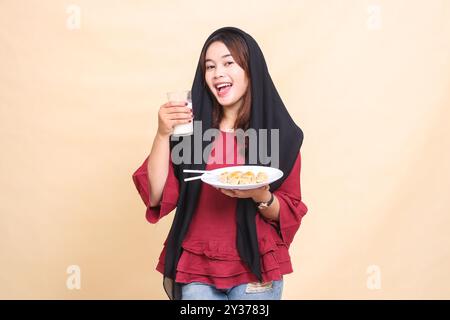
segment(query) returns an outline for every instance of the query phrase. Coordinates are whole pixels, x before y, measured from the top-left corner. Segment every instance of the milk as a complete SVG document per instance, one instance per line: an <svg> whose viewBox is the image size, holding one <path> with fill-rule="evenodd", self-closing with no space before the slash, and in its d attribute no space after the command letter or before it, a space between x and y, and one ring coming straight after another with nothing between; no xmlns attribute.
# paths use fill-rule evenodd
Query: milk
<svg viewBox="0 0 450 320"><path fill-rule="evenodd" d="M172 134L172 135L177 136L185 136L192 135L193 133L193 121L189 123L179 124L175 126L174 125L174 130ZM191 109L192 111L192 102L188 102L188 103L187 107Z"/></svg>

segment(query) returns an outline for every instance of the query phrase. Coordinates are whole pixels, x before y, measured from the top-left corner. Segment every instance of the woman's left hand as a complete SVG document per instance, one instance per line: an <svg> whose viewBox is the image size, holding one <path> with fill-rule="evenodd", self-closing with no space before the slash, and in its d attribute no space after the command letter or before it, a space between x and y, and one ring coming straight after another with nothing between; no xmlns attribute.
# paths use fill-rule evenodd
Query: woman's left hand
<svg viewBox="0 0 450 320"><path fill-rule="evenodd" d="M265 185L265 186L258 188L246 190L228 189L217 188L220 191L224 194L231 197L242 198L251 198L255 201L257 202L261 202L267 200L267 196L268 194L270 199L269 185Z"/></svg>

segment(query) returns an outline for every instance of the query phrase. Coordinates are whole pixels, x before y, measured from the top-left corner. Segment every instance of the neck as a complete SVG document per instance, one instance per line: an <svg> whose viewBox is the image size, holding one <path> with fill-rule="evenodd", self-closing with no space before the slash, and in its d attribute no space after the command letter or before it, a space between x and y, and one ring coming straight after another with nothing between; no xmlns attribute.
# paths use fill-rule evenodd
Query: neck
<svg viewBox="0 0 450 320"><path fill-rule="evenodd" d="M238 112L240 108L240 100L239 102L232 106L226 107L222 107L223 109L223 117L220 124L221 129L229 129L234 128L235 123L237 118Z"/></svg>
<svg viewBox="0 0 450 320"><path fill-rule="evenodd" d="M234 126L236 119L236 115L234 114L232 115L228 114L227 116L225 113L220 123L220 129L227 131L228 130L234 128Z"/></svg>

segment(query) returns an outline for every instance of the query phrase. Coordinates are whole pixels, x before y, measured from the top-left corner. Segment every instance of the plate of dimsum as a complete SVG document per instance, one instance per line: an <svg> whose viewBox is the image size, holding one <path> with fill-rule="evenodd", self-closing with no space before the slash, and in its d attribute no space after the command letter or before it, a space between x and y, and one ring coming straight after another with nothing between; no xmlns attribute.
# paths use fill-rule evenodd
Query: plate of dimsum
<svg viewBox="0 0 450 320"><path fill-rule="evenodd" d="M269 184L279 179L283 176L283 172L277 168L262 166L245 165L243 166L233 166L216 169L205 172L200 179L204 182L216 188L231 189L246 190L258 188Z"/></svg>

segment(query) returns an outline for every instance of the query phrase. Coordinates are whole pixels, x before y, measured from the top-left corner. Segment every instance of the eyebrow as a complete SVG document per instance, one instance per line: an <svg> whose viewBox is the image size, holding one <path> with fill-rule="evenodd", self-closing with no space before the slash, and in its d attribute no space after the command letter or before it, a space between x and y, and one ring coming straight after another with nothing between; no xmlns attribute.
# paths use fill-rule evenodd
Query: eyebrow
<svg viewBox="0 0 450 320"><path fill-rule="evenodd" d="M224 55L221 57L222 59L227 57L230 56L231 56L231 54L228 54ZM206 58L205 63L209 61L214 61L211 59L207 59Z"/></svg>

